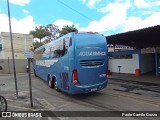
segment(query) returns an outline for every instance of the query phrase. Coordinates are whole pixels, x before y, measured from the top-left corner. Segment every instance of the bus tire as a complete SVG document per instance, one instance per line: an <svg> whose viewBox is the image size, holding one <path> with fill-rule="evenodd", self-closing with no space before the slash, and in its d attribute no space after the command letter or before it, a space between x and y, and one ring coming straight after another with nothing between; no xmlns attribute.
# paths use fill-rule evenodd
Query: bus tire
<svg viewBox="0 0 160 120"><path fill-rule="evenodd" d="M50 75L48 75L48 84L50 88L53 88L54 86L52 78L51 79Z"/></svg>
<svg viewBox="0 0 160 120"><path fill-rule="evenodd" d="M57 81L55 77L54 79L54 86L55 90L59 92L60 90L57 85Z"/></svg>
<svg viewBox="0 0 160 120"><path fill-rule="evenodd" d="M35 70L34 71L34 76L37 77L38 77Z"/></svg>
<svg viewBox="0 0 160 120"><path fill-rule="evenodd" d="M0 118L2 116L2 112L6 112L7 110L7 102L5 98L6 97L0 96Z"/></svg>

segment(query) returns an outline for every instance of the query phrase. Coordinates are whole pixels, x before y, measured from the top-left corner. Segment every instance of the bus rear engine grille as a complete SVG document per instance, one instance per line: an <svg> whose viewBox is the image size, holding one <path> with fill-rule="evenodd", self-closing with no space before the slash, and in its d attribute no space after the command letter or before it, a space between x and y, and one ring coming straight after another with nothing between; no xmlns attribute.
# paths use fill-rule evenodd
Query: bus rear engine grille
<svg viewBox="0 0 160 120"><path fill-rule="evenodd" d="M103 59L99 59L97 60L80 60L80 65L84 67L96 67L100 66L104 64L104 60Z"/></svg>

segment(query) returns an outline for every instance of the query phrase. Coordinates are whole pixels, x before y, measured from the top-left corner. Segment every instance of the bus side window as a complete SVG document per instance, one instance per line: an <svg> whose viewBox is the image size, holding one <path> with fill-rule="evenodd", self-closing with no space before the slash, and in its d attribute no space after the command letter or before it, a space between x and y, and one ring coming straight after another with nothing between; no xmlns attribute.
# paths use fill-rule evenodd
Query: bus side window
<svg viewBox="0 0 160 120"><path fill-rule="evenodd" d="M64 46L65 49L65 55L67 53L69 45L70 39L71 38L65 38L64 43L65 48Z"/></svg>
<svg viewBox="0 0 160 120"><path fill-rule="evenodd" d="M60 51L60 55L63 56L65 55L65 39L61 40L61 42L60 47L61 45L60 49L61 47Z"/></svg>
<svg viewBox="0 0 160 120"><path fill-rule="evenodd" d="M60 41L56 42L50 49L50 56L49 54L50 58L56 58L60 57Z"/></svg>
<svg viewBox="0 0 160 120"><path fill-rule="evenodd" d="M61 56L63 56L67 53L69 44L69 38L64 38L61 42Z"/></svg>
<svg viewBox="0 0 160 120"><path fill-rule="evenodd" d="M67 52L68 51L69 41L71 39L67 38L63 38L65 39L62 39L54 44L54 46L50 47L49 59L50 58L56 58L64 56Z"/></svg>
<svg viewBox="0 0 160 120"><path fill-rule="evenodd" d="M49 54L49 58L54 58L54 47L51 47L50 50Z"/></svg>
<svg viewBox="0 0 160 120"><path fill-rule="evenodd" d="M60 53L60 41L58 41L55 45L54 57L57 58L61 56Z"/></svg>

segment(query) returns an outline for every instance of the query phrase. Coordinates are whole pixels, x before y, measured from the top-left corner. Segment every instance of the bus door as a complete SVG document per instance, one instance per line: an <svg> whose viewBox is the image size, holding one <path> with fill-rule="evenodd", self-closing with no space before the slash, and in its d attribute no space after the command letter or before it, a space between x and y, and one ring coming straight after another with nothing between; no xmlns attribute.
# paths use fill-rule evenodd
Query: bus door
<svg viewBox="0 0 160 120"><path fill-rule="evenodd" d="M102 36L98 34L77 34L76 37L75 57L76 61L75 66L77 68L78 78L80 85L92 85L104 82L106 75L106 58L107 60L106 53L106 39Z"/></svg>

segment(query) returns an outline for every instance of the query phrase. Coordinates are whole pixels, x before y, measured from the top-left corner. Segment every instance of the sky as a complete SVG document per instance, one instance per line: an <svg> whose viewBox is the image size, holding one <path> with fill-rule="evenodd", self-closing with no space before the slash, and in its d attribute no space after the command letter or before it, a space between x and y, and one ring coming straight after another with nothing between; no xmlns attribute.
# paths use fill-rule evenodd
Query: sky
<svg viewBox="0 0 160 120"><path fill-rule="evenodd" d="M144 28L153 26L160 25L160 0L9 0L10 6L10 10L12 30L13 33L19 33L28 34L30 30L35 30L36 25L37 26L50 24L54 24L61 28L65 25L69 25L70 27L73 23L79 31L87 31L98 32L107 36L111 35L125 32ZM0 32L9 32L8 17L7 0L0 0Z"/></svg>

